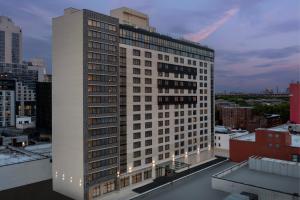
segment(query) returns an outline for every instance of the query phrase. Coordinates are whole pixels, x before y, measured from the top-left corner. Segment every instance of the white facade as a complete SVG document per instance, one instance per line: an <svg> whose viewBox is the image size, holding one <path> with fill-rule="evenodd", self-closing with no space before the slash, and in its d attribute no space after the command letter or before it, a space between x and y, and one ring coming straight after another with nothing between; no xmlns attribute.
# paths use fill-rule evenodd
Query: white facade
<svg viewBox="0 0 300 200"><path fill-rule="evenodd" d="M2 34L4 32L5 39L4 42L4 56L5 60L1 62L8 63L15 63L12 58L15 56L18 58L18 62L17 63L21 64L23 60L22 49L22 31L20 27L15 25L13 21L9 18L4 16L0 16L0 33L2 30ZM13 40L13 34L16 34L18 38L16 45L14 47ZM2 52L2 49L0 46L0 56ZM14 52L15 55L11 55L14 54L11 52Z"/></svg>
<svg viewBox="0 0 300 200"><path fill-rule="evenodd" d="M19 129L23 129L35 127L35 123L32 122L32 118L28 116L18 116L16 119L16 128Z"/></svg>
<svg viewBox="0 0 300 200"><path fill-rule="evenodd" d="M11 90L0 90L0 127L14 126L15 124L15 91Z"/></svg>
<svg viewBox="0 0 300 200"><path fill-rule="evenodd" d="M195 80L187 75L180 77L172 73L158 73L157 66L157 62L166 62L172 64L179 64L174 62L174 57L178 57L177 55L121 44L120 47L126 48L127 71L126 76L127 133L127 169L132 172L144 170L147 171L151 168L153 164L157 165L168 161L177 160L188 162L186 157L202 152L208 152L210 147L211 140L210 136L211 124L211 118L210 111L211 106L210 91L210 80L210 71L209 67L205 68L207 72L205 75L200 73L200 69L204 71L204 67L199 67L199 60L197 60L198 65L196 67L198 72L198 76ZM206 94L200 94L200 89L197 87L196 94L188 90L172 89L158 89L158 79L169 80L197 82L197 86L204 81L207 85ZM188 104L180 105L158 105L158 97L161 96L198 96L198 102L195 108L192 106L189 108ZM189 67L193 67L193 64L188 64L188 60L194 60L187 57L182 57L185 64L180 64ZM205 107L199 104L201 95L206 96L207 98ZM158 54L162 54L163 58L169 55L169 61L158 59ZM133 56L133 50L140 50L140 56ZM140 59L140 65L135 65L132 59ZM152 67L145 66L145 61L152 61ZM207 76L207 80L203 81L198 78L202 75ZM149 58L145 58L145 52L150 52L152 56ZM135 67L140 69L140 74L133 73ZM141 137L134 139L134 133L140 133ZM134 106L140 106L141 111L134 111ZM135 143L140 143L142 147L136 148L134 147ZM141 101L135 102L134 97L139 96ZM140 120L133 119L135 115L140 115ZM140 88L141 92L134 92L135 87ZM139 129L134 128L135 124L141 124ZM134 82L135 78L140 79L140 83ZM133 163L140 161L141 164L137 166ZM205 128L209 131L205 134L203 133ZM144 127L148 122L151 127ZM184 127L184 131L180 131L180 127ZM151 79L150 85L146 79ZM149 146L146 141L152 141ZM146 151L151 151L151 153L147 155ZM190 164L197 164L189 160ZM146 98L151 98L151 101L147 101ZM152 179L156 176L154 171ZM207 62L207 66L213 63ZM134 156L135 153L141 156ZM146 90L151 87L151 91ZM197 128L192 128L195 124ZM151 132L151 136L146 135ZM147 111L147 106L150 107Z"/></svg>
<svg viewBox="0 0 300 200"><path fill-rule="evenodd" d="M249 134L249 132L245 130L232 130L223 126L215 126L214 145L215 154L219 156L229 157L229 151L230 147L229 142L230 144L230 139L237 137L238 137Z"/></svg>
<svg viewBox="0 0 300 200"><path fill-rule="evenodd" d="M78 200L84 199L84 190L83 183L84 179L83 140L83 90L83 11L78 11L71 14L67 14L53 19L53 68L52 101L52 149L53 165L52 169L53 181L53 190Z"/></svg>

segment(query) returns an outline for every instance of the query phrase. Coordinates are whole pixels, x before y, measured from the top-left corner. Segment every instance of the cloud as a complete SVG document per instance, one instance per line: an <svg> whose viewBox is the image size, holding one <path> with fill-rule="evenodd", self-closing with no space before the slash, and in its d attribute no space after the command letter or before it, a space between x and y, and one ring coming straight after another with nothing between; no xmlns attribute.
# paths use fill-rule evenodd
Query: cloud
<svg viewBox="0 0 300 200"><path fill-rule="evenodd" d="M51 20L55 15L56 17L57 13L49 11L48 9L45 9L32 4L29 4L25 6L18 9L20 10L35 17L37 17L43 21L45 23L49 25L51 24Z"/></svg>
<svg viewBox="0 0 300 200"><path fill-rule="evenodd" d="M294 46L283 47L285 48L267 49L262 49L247 51L242 52L240 51L220 50L216 50L217 56L217 57L225 63L228 64L242 63L252 59L280 59L287 58L291 56L296 55L300 53L300 45L292 45Z"/></svg>
<svg viewBox="0 0 300 200"><path fill-rule="evenodd" d="M262 31L252 36L252 38L257 38L264 37L277 34L295 32L299 32L300 30L300 20L298 19L292 19L284 21L267 25Z"/></svg>
<svg viewBox="0 0 300 200"><path fill-rule="evenodd" d="M239 10L239 8L238 7L234 7L227 11L225 13L219 20L199 31L200 32L186 34L185 37L187 39L191 40L195 42L198 42L208 37L218 29L222 26L231 18L235 15L236 15Z"/></svg>
<svg viewBox="0 0 300 200"><path fill-rule="evenodd" d="M219 91L229 90L234 91L251 92L255 92L263 90L265 88L275 88L277 85L283 92L287 88L289 83L293 81L299 80L300 76L300 69L298 64L291 64L287 63L284 68L272 69L271 71L263 72L255 74L247 75L249 74L243 75L238 75L233 73L224 77L222 74L216 74L216 90ZM276 78L274 81L274 76Z"/></svg>

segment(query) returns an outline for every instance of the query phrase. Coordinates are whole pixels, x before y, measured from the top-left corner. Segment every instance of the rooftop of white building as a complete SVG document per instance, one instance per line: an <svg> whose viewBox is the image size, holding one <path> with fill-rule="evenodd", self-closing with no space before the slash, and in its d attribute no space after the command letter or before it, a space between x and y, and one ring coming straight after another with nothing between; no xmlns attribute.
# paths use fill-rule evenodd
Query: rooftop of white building
<svg viewBox="0 0 300 200"><path fill-rule="evenodd" d="M52 144L50 143L42 143L44 144L39 144L27 146L26 145L25 150L41 155L49 157L53 156L52 155Z"/></svg>
<svg viewBox="0 0 300 200"><path fill-rule="evenodd" d="M41 144L29 146L28 145L25 149L8 146L0 146L0 167L8 165L11 165L26 162L37 160L44 159L51 157L51 145L52 144L49 143L45 144Z"/></svg>

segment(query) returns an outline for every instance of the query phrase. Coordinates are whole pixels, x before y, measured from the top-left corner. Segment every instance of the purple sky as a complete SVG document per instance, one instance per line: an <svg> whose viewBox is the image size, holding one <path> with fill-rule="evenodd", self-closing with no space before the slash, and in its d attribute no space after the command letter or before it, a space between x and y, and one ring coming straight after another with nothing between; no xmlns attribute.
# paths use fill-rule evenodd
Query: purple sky
<svg viewBox="0 0 300 200"><path fill-rule="evenodd" d="M51 18L62 14L65 7L85 8L108 14L110 9L125 6L147 13L150 18L151 25L157 28L158 32L182 36L209 46L216 50L215 78L217 91L260 91L266 88L273 88L277 86L284 91L290 82L300 80L300 0L294 0L168 0L53 0L49 1L43 0L0 0L0 15L10 16L16 23L22 27L24 36L24 53L25 59L33 57L41 57L46 59L48 64L48 72L51 72Z"/></svg>

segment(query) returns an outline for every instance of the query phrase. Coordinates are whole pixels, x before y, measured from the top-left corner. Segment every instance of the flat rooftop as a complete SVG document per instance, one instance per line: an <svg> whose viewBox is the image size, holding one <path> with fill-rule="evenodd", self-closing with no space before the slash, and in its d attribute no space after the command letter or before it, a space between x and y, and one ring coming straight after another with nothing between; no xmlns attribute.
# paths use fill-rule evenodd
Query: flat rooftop
<svg viewBox="0 0 300 200"><path fill-rule="evenodd" d="M255 142L255 137L256 139L255 133L249 133L251 134L243 135L239 137L233 138L236 140L248 141Z"/></svg>
<svg viewBox="0 0 300 200"><path fill-rule="evenodd" d="M47 158L45 156L29 152L26 151L20 148L20 149L13 147L9 147L4 146L0 147L0 167L8 165L11 165L25 162L43 159Z"/></svg>
<svg viewBox="0 0 300 200"><path fill-rule="evenodd" d="M253 185L257 187L261 187L272 190L280 191L280 192L293 194L296 193L300 193L300 179L298 178L279 175L269 173L260 171L253 170L249 169L248 165L246 165L234 171L233 171L222 177L223 178L227 180L233 181L245 184Z"/></svg>
<svg viewBox="0 0 300 200"><path fill-rule="evenodd" d="M50 143L46 143L42 144L39 144L27 146L24 149L26 150L34 153L48 157L52 157L52 144Z"/></svg>
<svg viewBox="0 0 300 200"><path fill-rule="evenodd" d="M47 180L45 181L39 182L19 187L6 190L0 191L0 199L7 200L17 200L21 199L40 200L71 200L73 199L67 197L52 190L52 180Z"/></svg>

